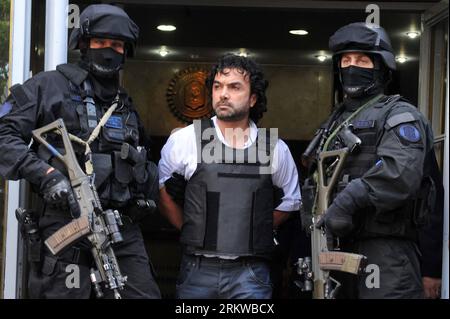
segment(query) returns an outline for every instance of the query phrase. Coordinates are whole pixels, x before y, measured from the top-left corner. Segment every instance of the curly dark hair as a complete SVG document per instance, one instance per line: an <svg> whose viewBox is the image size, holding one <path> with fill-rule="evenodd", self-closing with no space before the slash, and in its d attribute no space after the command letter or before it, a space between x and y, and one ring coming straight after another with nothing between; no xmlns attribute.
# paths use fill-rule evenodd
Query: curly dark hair
<svg viewBox="0 0 450 319"><path fill-rule="evenodd" d="M257 98L255 105L250 110L249 117L256 123L263 117L263 113L267 111L267 100L265 92L268 86L268 81L264 79L264 75L259 65L256 64L252 59L229 53L223 56L216 65L214 65L206 81L206 85L210 93L212 93L212 87L215 77L218 73L222 73L226 69L236 69L244 71L249 77L251 88L251 94L255 94Z"/></svg>

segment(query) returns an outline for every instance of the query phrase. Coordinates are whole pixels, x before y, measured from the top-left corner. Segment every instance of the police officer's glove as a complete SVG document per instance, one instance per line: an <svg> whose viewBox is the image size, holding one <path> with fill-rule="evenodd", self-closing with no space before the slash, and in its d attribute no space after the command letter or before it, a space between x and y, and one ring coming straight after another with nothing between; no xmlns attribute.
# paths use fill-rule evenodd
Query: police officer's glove
<svg viewBox="0 0 450 319"><path fill-rule="evenodd" d="M283 189L278 187L274 185L273 186L273 198L274 210L282 203L282 199L284 196L285 195Z"/></svg>
<svg viewBox="0 0 450 319"><path fill-rule="evenodd" d="M187 183L184 177L184 176L181 175L177 173L173 173L171 178L170 178L164 182L165 186L167 192L175 202L176 203L181 207L185 206L184 205L185 191Z"/></svg>
<svg viewBox="0 0 450 319"><path fill-rule="evenodd" d="M316 226L316 227L320 228L325 226L326 231L337 237L344 237L350 234L354 230L353 216L356 211L364 207L368 206L369 202L368 187L359 179L355 179L346 186L344 190L340 192L333 202L319 221Z"/></svg>
<svg viewBox="0 0 450 319"><path fill-rule="evenodd" d="M344 237L350 233L354 228L352 219L352 215L348 213L345 209L333 203L319 221L315 227L322 228L324 225L327 233L327 237L331 237L329 236L332 235L339 237Z"/></svg>
<svg viewBox="0 0 450 319"><path fill-rule="evenodd" d="M53 170L53 171L47 174L42 180L40 184L40 192L44 200L48 206L54 209L63 210L70 210L72 217L76 218L80 216L80 210L78 204L75 199L69 180L62 173L57 170Z"/></svg>

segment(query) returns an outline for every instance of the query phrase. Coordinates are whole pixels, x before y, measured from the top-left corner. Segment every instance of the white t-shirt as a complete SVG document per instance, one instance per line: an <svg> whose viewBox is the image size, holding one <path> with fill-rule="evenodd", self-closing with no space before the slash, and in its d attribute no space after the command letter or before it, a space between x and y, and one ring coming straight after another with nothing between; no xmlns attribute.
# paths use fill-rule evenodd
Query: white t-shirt
<svg viewBox="0 0 450 319"><path fill-rule="evenodd" d="M164 187L164 182L170 178L173 173L177 173L183 176L188 181L197 169L197 146L194 125L191 125L173 132L161 151L161 159L159 162L159 184L160 188ZM272 184L283 189L284 195L281 203L275 210L289 212L299 210L301 198L297 169L294 161L288 147L282 140L278 139L274 151L274 159L272 165ZM250 137L244 147L247 148L253 144L257 139L258 129L254 122L250 120ZM221 142L228 146L216 122L218 118L214 117L212 118L217 136Z"/></svg>

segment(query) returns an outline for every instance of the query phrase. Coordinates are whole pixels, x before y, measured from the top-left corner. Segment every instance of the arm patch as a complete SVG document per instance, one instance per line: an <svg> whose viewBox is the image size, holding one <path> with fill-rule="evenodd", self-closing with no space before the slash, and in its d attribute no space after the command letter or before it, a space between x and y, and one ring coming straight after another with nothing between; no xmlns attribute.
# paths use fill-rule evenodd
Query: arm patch
<svg viewBox="0 0 450 319"><path fill-rule="evenodd" d="M421 137L419 130L413 125L409 124L403 124L399 126L398 131L400 136L404 139L411 142L415 143L419 141Z"/></svg>
<svg viewBox="0 0 450 319"><path fill-rule="evenodd" d="M413 144L422 144L422 138L421 134L419 130L414 123L406 123L404 124L400 124L395 130L396 135L398 136L402 144L407 145L407 146Z"/></svg>
<svg viewBox="0 0 450 319"><path fill-rule="evenodd" d="M415 145L421 145L423 144L421 131L418 125L419 120L413 113L409 112L403 112L392 116L386 120L385 129L392 130L399 139L402 144L406 146Z"/></svg>

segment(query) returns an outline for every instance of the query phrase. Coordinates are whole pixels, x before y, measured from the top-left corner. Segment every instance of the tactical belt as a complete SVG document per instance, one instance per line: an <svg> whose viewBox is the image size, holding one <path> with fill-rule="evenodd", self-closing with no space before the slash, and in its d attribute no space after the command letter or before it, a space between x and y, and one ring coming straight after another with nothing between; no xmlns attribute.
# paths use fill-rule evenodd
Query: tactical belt
<svg viewBox="0 0 450 319"><path fill-rule="evenodd" d="M233 259L227 259L216 257L209 257L198 255L185 254L186 259L195 263L200 266L202 265L207 266L231 266L229 267L237 266L241 266L250 263L262 262L266 262L267 260L261 257L249 256L244 256Z"/></svg>

